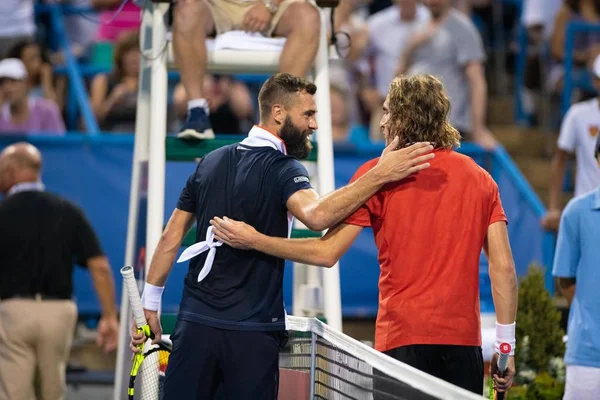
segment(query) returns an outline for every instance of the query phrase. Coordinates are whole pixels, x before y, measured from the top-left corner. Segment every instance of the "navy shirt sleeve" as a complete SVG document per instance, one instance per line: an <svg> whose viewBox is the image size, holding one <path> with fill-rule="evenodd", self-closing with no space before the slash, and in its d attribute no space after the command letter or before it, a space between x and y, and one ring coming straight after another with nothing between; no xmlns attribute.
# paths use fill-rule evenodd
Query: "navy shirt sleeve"
<svg viewBox="0 0 600 400"><path fill-rule="evenodd" d="M311 189L312 187L310 183L308 171L306 169L298 160L289 158L280 164L277 169L277 183L278 187L282 188L282 204L285 206L289 198L297 191L307 189Z"/></svg>
<svg viewBox="0 0 600 400"><path fill-rule="evenodd" d="M177 203L176 208L190 213L195 213L196 209L196 180L197 168L190 176L187 181L186 184L181 193L179 199Z"/></svg>

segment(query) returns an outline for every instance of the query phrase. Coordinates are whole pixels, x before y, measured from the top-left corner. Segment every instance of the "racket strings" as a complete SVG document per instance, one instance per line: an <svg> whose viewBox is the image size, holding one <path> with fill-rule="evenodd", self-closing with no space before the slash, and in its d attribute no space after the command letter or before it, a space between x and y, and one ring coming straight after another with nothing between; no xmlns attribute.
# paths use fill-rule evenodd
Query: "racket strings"
<svg viewBox="0 0 600 400"><path fill-rule="evenodd" d="M170 353L167 349L153 349L148 352L140 366L135 383L135 399L144 400L160 400L162 399L165 376Z"/></svg>

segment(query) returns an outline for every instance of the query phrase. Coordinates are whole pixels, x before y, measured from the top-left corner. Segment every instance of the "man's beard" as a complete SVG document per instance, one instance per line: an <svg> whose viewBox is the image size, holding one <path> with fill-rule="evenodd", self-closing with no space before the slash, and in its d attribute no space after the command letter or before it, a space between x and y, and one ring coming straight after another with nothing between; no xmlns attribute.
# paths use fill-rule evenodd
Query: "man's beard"
<svg viewBox="0 0 600 400"><path fill-rule="evenodd" d="M294 125L288 115L285 120L280 132L280 137L285 143L288 155L289 155L301 160L306 159L312 150L312 145L308 137L314 132L311 130L302 131Z"/></svg>

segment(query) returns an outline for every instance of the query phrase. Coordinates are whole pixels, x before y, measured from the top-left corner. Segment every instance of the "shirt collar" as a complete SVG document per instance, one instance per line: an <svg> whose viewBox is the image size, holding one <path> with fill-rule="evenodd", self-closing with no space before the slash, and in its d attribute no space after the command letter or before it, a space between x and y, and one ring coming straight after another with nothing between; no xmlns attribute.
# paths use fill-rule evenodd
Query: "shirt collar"
<svg viewBox="0 0 600 400"><path fill-rule="evenodd" d="M596 210L600 210L600 187L595 191L592 205L592 209Z"/></svg>
<svg viewBox="0 0 600 400"><path fill-rule="evenodd" d="M240 144L255 147L271 147L287 155L287 150L284 142L280 137L264 128L257 125L255 125L250 131L248 135Z"/></svg>
<svg viewBox="0 0 600 400"><path fill-rule="evenodd" d="M24 182L18 183L12 186L7 193L7 197L16 193L27 191L45 191L45 186L42 182L38 181L36 182Z"/></svg>

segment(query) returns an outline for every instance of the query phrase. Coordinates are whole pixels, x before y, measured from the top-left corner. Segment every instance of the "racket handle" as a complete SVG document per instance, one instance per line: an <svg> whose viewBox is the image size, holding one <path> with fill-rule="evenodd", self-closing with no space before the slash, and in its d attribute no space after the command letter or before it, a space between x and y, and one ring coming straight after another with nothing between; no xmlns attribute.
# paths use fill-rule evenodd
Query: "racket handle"
<svg viewBox="0 0 600 400"><path fill-rule="evenodd" d="M147 322L143 310L139 293L134 275L134 269L130 266L123 266L120 271L123 277L123 281L126 288L134 319L138 328L141 328L147 324Z"/></svg>
<svg viewBox="0 0 600 400"><path fill-rule="evenodd" d="M508 363L510 355L511 347L510 343L502 343L500 346L500 352L497 363L498 369L498 375L503 378L505 374L508 367ZM505 392L495 392L495 400L504 400L505 396Z"/></svg>

